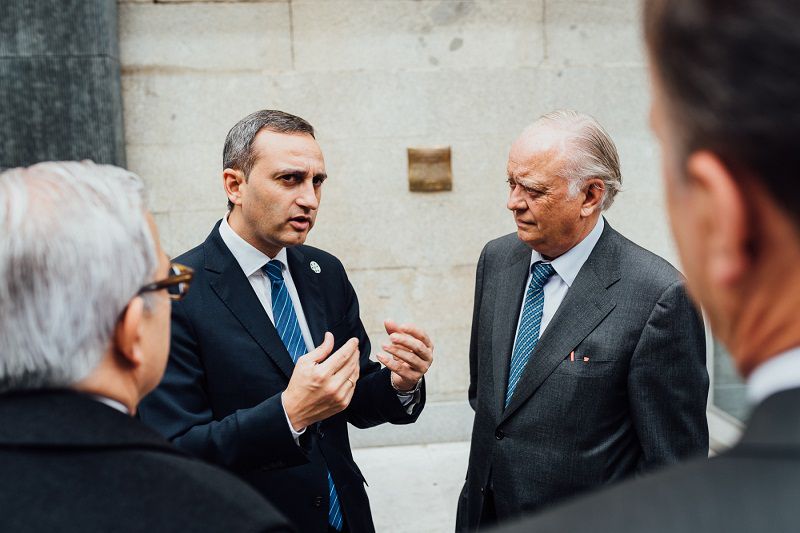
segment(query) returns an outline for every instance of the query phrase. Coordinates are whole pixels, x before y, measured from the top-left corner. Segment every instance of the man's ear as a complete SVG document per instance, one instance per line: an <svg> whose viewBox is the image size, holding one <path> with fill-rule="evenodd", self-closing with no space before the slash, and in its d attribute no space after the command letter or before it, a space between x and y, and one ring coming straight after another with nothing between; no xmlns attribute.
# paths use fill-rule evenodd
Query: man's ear
<svg viewBox="0 0 800 533"><path fill-rule="evenodd" d="M705 240L708 247L706 251L708 280L721 286L729 286L739 281L746 273L751 261L749 244L751 223L745 194L729 168L714 153L707 151L700 151L691 154L686 163L687 177L690 181L689 186L696 195L694 204L700 210L703 217L702 226L708 233Z"/></svg>
<svg viewBox="0 0 800 533"><path fill-rule="evenodd" d="M591 178L584 183L582 194L584 198L581 208L581 215L584 217L590 217L596 210L600 210L602 206L602 202L605 191L604 182L598 178Z"/></svg>
<svg viewBox="0 0 800 533"><path fill-rule="evenodd" d="M139 295L131 300L122 315L115 328L114 339L115 348L114 353L120 360L120 364L125 364L133 366L134 368L139 367L143 362L142 341L142 333L141 328L144 316L144 300Z"/></svg>
<svg viewBox="0 0 800 533"><path fill-rule="evenodd" d="M234 205L241 205L241 196L240 187L246 183L244 174L239 170L228 168L223 169L223 185L228 198Z"/></svg>

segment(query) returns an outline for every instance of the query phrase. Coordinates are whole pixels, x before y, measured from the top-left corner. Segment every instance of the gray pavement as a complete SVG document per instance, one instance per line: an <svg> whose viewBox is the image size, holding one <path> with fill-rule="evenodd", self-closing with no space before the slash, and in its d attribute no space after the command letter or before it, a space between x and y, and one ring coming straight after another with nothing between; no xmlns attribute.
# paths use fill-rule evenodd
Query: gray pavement
<svg viewBox="0 0 800 533"><path fill-rule="evenodd" d="M367 489L377 533L431 533L450 532L454 530L457 499L465 477L470 442L451 442L430 444L359 448L353 450L354 457L369 485Z"/></svg>

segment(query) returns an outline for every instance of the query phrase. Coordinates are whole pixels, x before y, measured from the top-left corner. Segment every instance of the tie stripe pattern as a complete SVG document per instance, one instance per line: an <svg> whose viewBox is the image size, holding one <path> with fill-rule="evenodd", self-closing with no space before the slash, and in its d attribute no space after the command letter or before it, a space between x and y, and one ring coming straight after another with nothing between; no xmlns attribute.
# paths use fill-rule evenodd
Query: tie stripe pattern
<svg viewBox="0 0 800 533"><path fill-rule="evenodd" d="M505 400L505 406L507 407L530 356L539 340L540 329L544 303L544 286L548 280L555 272L551 264L538 262L532 266L532 276L527 291L518 332L511 359L508 384Z"/></svg>
<svg viewBox="0 0 800 533"><path fill-rule="evenodd" d="M298 319L282 275L282 263L278 260L272 260L263 267L263 271L271 283L271 293L273 313L275 327L282 341L294 362L307 351ZM329 488L329 505L328 522L336 531L341 531L343 524L343 518L338 496L329 470L327 476Z"/></svg>

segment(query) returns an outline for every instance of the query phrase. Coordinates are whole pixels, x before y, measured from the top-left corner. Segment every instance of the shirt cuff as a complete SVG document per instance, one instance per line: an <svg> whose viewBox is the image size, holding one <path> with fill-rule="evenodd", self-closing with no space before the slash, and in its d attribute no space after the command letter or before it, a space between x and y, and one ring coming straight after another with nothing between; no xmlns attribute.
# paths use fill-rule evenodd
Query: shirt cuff
<svg viewBox="0 0 800 533"><path fill-rule="evenodd" d="M415 387L415 388L409 391L405 392L396 391L398 399L408 415L412 414L414 409L420 401L421 397L421 388L422 378Z"/></svg>
<svg viewBox="0 0 800 533"><path fill-rule="evenodd" d="M283 395L281 395L281 403L287 423L291 433L296 445L300 446L299 441L299 437L307 430L304 428L300 431L296 431L293 427L290 421L284 405L283 404Z"/></svg>

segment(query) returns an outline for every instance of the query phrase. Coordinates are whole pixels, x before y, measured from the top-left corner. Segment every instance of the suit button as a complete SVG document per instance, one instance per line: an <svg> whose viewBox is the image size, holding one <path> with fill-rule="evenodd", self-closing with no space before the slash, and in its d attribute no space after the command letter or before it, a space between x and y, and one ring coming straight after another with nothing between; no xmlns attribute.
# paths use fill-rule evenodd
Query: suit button
<svg viewBox="0 0 800 533"><path fill-rule="evenodd" d="M322 506L323 498L322 496L318 496L313 499L313 506L317 508L321 507Z"/></svg>
<svg viewBox="0 0 800 533"><path fill-rule="evenodd" d="M481 487L480 489L480 493L483 494L485 494L485 487Z"/></svg>
<svg viewBox="0 0 800 533"><path fill-rule="evenodd" d="M500 429L497 429L495 433L495 438L498 440L502 440L505 436L504 432Z"/></svg>

